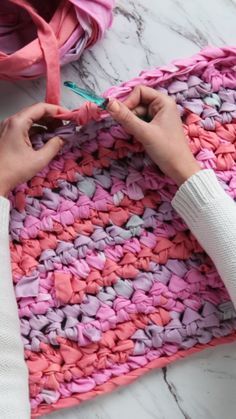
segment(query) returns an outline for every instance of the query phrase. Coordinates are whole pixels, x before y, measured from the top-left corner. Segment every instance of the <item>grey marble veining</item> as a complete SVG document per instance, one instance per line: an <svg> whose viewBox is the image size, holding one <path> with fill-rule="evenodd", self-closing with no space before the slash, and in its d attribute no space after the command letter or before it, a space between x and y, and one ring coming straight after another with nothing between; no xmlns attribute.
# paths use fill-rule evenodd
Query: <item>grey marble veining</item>
<svg viewBox="0 0 236 419"><path fill-rule="evenodd" d="M62 80L76 80L80 86L90 86L98 92L102 92L111 86L134 77L143 69L168 63L175 58L186 57L192 55L208 44L218 46L226 44L231 45L235 43L236 39L235 19L236 11L236 2L232 0L117 0L114 12L114 20L112 28L108 31L104 40L100 42L89 51L86 51L78 62L70 64L62 69ZM0 82L0 90L5 99L0 106L0 114L2 118L16 111L22 107L44 99L45 85L44 80L35 80L12 83ZM78 97L68 92L66 88L62 88L62 104L67 107L74 108L80 103Z"/></svg>
<svg viewBox="0 0 236 419"><path fill-rule="evenodd" d="M117 0L112 28L107 33L104 40L85 53L77 63L70 64L62 69L62 80L73 80L82 86L94 88L98 92L102 92L112 85L116 85L137 75L143 69L168 63L175 58L186 57L195 53L208 44L218 46L235 44L236 38L235 18L236 14L236 0ZM208 350L163 369L151 372L134 383L113 393L98 398L71 409L60 411L46 417L53 419L197 419L236 419L236 344L218 347L211 351ZM5 118L23 107L42 100L44 96L45 86L44 80L37 80L12 83L0 82L0 91L2 100L0 106L0 119ZM71 109L79 106L79 98L63 88L62 93L62 104Z"/></svg>

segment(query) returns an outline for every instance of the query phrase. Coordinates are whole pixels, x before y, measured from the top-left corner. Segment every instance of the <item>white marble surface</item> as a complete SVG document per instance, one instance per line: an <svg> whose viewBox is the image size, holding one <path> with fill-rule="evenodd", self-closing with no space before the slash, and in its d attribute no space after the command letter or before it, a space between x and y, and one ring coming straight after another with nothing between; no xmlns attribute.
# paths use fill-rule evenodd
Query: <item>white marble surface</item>
<svg viewBox="0 0 236 419"><path fill-rule="evenodd" d="M91 86L98 92L105 90L110 86L133 77L139 73L142 69L167 63L172 59L188 56L195 53L208 44L213 45L235 44L236 38L235 17L236 13L236 0L117 0L113 26L107 34L105 40L83 55L79 62L69 65L62 70L62 79L77 80L80 86ZM212 351L207 351L172 365L165 370L152 372L135 383L112 394L104 396L75 408L59 412L46 417L53 419L125 419L223 419L236 419L236 343L216 348ZM1 119L28 105L43 99L44 91L44 80L30 82L19 82L12 84L0 81L0 92L1 96L0 115ZM77 98L64 89L62 97L63 105L73 108L78 106Z"/></svg>

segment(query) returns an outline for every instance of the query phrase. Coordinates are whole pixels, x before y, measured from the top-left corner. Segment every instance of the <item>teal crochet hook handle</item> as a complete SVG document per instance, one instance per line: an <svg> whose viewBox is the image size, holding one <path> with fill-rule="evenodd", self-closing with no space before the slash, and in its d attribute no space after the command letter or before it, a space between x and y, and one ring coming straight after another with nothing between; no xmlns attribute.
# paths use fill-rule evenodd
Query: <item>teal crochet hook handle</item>
<svg viewBox="0 0 236 419"><path fill-rule="evenodd" d="M87 100L95 104L104 110L105 110L109 101L108 99L102 97L97 95L96 93L91 90L86 90L76 85L76 83L70 81L66 81L65 80L64 85L70 89L75 93Z"/></svg>

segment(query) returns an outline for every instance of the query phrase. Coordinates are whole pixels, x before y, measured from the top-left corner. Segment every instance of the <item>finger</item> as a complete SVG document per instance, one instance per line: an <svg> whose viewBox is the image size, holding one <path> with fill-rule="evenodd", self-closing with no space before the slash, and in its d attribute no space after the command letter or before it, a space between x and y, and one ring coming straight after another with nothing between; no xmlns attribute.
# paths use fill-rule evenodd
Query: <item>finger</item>
<svg viewBox="0 0 236 419"><path fill-rule="evenodd" d="M136 107L137 108L132 109L132 112L138 117L142 118L146 117L147 113L147 107L140 105Z"/></svg>
<svg viewBox="0 0 236 419"><path fill-rule="evenodd" d="M173 110L177 111L177 108L175 100L171 97L166 95L160 94L165 97L161 101L157 98L153 101L151 103L148 108L148 113L152 119L153 122L158 121L160 114L166 112L168 109L168 111Z"/></svg>
<svg viewBox="0 0 236 419"><path fill-rule="evenodd" d="M133 113L139 118L140 118L146 122L151 122L152 118L150 115L150 114L147 107L145 106L140 105L138 106L132 110Z"/></svg>
<svg viewBox="0 0 236 419"><path fill-rule="evenodd" d="M161 93L154 89L146 86L140 85L135 87L129 96L124 102L124 103L129 109L133 109L137 107L139 105L144 105L148 106L152 101L157 100L161 103L159 104L165 104L166 100L168 96L162 93Z"/></svg>
<svg viewBox="0 0 236 419"><path fill-rule="evenodd" d="M147 124L139 118L126 106L122 103L116 100L110 100L107 109L108 111L115 120L120 123L127 132L135 136L140 137L140 134L145 131L146 127Z"/></svg>
<svg viewBox="0 0 236 419"><path fill-rule="evenodd" d="M37 171L39 171L49 164L49 163L57 154L60 151L64 144L64 142L60 137L56 136L56 137L51 138L40 150L36 151L37 157L36 162L37 160Z"/></svg>
<svg viewBox="0 0 236 419"><path fill-rule="evenodd" d="M39 103L26 108L25 108L11 117L11 118L16 119L18 119L24 126L28 125L28 128L35 122L43 118L52 117L54 117L60 113L62 113L68 111L63 108L63 107L51 104L41 103Z"/></svg>

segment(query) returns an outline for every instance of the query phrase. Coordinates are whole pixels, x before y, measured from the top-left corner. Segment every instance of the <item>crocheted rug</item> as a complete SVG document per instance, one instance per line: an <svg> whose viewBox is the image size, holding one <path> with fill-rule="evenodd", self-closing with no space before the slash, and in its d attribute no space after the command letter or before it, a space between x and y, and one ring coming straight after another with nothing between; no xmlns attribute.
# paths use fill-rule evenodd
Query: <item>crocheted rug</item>
<svg viewBox="0 0 236 419"><path fill-rule="evenodd" d="M11 246L13 277L29 374L31 404L33 417L76 404L131 382L154 367L160 367L208 347L236 340L236 322L228 294L212 263L170 204L176 190L174 183L162 174L145 154L141 146L109 118L96 122L91 122L78 131L73 123L57 131L68 140L63 152L44 170L13 193L10 231L12 240ZM136 84L144 84L158 89L174 97L182 117L184 129L192 151L203 167L214 169L226 192L236 198L235 140L236 126L234 119L236 115L236 48L207 48L191 58L175 61L171 65L145 71L138 77L108 91L106 95L124 98ZM35 135L34 144L39 148L53 133Z"/></svg>

